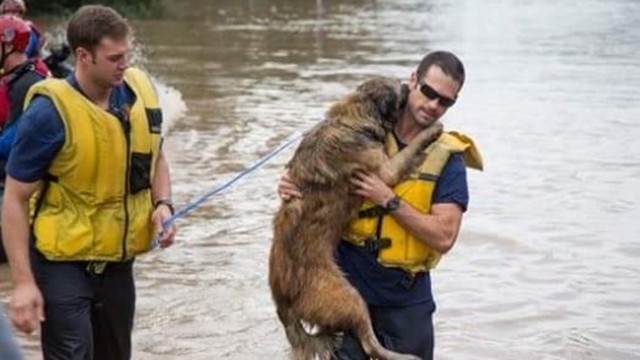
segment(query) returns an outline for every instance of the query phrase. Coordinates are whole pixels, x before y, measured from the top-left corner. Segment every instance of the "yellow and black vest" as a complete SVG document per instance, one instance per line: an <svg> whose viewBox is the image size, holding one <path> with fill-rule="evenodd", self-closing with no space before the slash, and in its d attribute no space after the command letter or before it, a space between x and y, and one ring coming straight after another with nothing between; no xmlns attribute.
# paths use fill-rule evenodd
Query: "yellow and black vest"
<svg viewBox="0 0 640 360"><path fill-rule="evenodd" d="M135 92L136 100L132 106L123 110L123 120L97 106L64 79L49 79L38 83L31 88L25 100L25 108L36 95L50 98L64 123L65 142L50 164L45 184L36 201L32 201L32 230L36 239L36 247L47 259L61 261L79 260L86 261L119 261L126 260L149 250L154 231L151 221L152 206L151 185L155 172L155 163L160 149L162 116L156 92L149 78L140 70L131 68L126 71L124 81Z"/></svg>
<svg viewBox="0 0 640 360"><path fill-rule="evenodd" d="M412 274L432 269L436 266L441 256L438 252L429 248L425 243L417 239L400 225L393 217L382 212L380 208L370 201L365 201L360 209L358 218L351 222L344 236L345 241L361 246L374 246L374 250L378 251L378 260L383 266L400 268ZM425 214L430 212L433 193L438 179L450 156L455 153L462 153L468 167L482 170L483 166L481 156L473 141L465 135L455 132L448 132L443 134L425 150L427 154L425 161L412 172L408 179L395 186L393 190L395 194L418 211ZM395 136L390 133L387 137L387 152L391 157L399 151Z"/></svg>

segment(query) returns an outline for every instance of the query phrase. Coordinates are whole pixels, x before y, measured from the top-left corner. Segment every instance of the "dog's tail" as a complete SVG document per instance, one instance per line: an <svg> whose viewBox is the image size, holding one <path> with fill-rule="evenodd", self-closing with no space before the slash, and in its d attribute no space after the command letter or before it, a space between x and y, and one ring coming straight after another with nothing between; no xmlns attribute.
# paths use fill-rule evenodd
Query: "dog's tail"
<svg viewBox="0 0 640 360"><path fill-rule="evenodd" d="M339 336L320 331L312 334L312 330L307 330L299 320L288 324L285 328L286 335L291 345L291 360L329 360L334 359L334 352L340 340Z"/></svg>

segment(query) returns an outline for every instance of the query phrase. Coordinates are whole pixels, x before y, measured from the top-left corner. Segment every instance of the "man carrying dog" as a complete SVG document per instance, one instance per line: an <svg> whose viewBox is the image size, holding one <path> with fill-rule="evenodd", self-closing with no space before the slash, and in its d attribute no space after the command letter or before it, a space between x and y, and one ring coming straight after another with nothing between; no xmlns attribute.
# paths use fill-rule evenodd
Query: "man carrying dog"
<svg viewBox="0 0 640 360"><path fill-rule="evenodd" d="M45 359L99 359L122 360L131 358L131 337L135 305L135 289L132 269L135 256L150 250L153 238L162 232L162 223L173 214L169 168L161 146L162 115L155 90L148 76L140 70L128 67L128 56L132 49L130 28L125 19L112 9L104 6L92 5L79 8L70 19L67 30L68 41L75 56L75 72L66 79L50 79L39 82L31 88L25 101L28 105L19 123L15 142L9 158L2 222L3 239L15 284L10 303L10 315L15 328L29 334L41 324L42 351ZM160 247L167 247L172 243L175 232L173 226L159 237ZM29 203L35 193L37 201Z"/></svg>
<svg viewBox="0 0 640 360"><path fill-rule="evenodd" d="M393 188L388 187L376 174L357 173L352 180L356 193L366 199L356 219L349 225L336 254L338 263L350 282L359 292L367 304L375 331L382 345L390 350L419 356L424 359L433 359L434 339L432 316L436 308L431 287L430 270L435 267L441 256L449 251L455 243L469 200L465 166L482 170L482 159L471 138L455 132L446 132L428 148L426 160L416 168L408 179ZM408 81L408 95L398 123L387 138L387 152L393 156L422 130L441 118L457 99L465 78L464 66L453 53L438 51L424 57ZM367 358L357 339L347 332L336 355L339 360L363 360ZM278 190L284 201L292 196L303 196L284 174Z"/></svg>

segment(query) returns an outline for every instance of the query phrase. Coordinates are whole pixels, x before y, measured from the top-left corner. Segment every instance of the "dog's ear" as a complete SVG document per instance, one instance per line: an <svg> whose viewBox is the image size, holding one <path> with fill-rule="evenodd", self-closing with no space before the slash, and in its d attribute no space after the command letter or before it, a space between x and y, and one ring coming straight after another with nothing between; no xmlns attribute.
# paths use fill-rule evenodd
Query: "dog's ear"
<svg viewBox="0 0 640 360"><path fill-rule="evenodd" d="M377 100L377 106L381 116L384 121L387 121L395 119L399 108L400 96L393 88L387 85Z"/></svg>
<svg viewBox="0 0 640 360"><path fill-rule="evenodd" d="M389 79L385 79L381 86L381 90L379 91L376 103L383 126L387 129L391 129L397 121L399 116L399 112L401 108L402 96L402 89L399 82Z"/></svg>
<svg viewBox="0 0 640 360"><path fill-rule="evenodd" d="M400 92L399 107L398 105L399 110L404 109L407 103L410 89L409 90L409 85L405 83L403 83L400 88Z"/></svg>

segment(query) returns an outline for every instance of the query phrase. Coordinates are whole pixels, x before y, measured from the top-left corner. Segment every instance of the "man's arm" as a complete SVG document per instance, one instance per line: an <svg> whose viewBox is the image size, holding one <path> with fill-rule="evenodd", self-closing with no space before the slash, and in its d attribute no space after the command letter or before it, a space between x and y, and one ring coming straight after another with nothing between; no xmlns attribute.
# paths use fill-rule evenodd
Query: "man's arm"
<svg viewBox="0 0 640 360"><path fill-rule="evenodd" d="M14 279L17 283L22 282L32 282L33 278L30 266L28 247L29 239L29 200L31 196L39 187L41 182L27 183L23 183L7 175L5 185L5 192L2 210L2 235L3 241Z"/></svg>
<svg viewBox="0 0 640 360"><path fill-rule="evenodd" d="M169 167L166 157L162 148L157 156L155 170L155 175L152 182L152 194L154 203L159 200L171 200L171 183Z"/></svg>
<svg viewBox="0 0 640 360"><path fill-rule="evenodd" d="M455 154L450 158L440 176L433 195L431 210L428 215L420 212L404 201L400 201L400 206L390 214L401 226L434 250L442 254L448 252L454 245L460 229L463 214L468 202L468 191L465 166L462 156ZM385 184L376 176L369 174L359 173L351 181L356 187L356 193L371 200L377 204L383 206L395 196L392 189Z"/></svg>
<svg viewBox="0 0 640 360"><path fill-rule="evenodd" d="M434 204L432 205L430 214L422 214L407 203L401 201L400 206L397 210L391 213L391 216L405 229L421 241L425 243L432 249L442 254L447 253L454 245L460 229L463 213L459 205L451 203Z"/></svg>
<svg viewBox="0 0 640 360"><path fill-rule="evenodd" d="M169 165L163 150L161 149L156 160L155 173L152 183L152 195L154 204L161 200L171 200L171 183ZM159 243L162 248L170 246L173 242L176 231L175 226L169 227L166 232L163 233L163 222L172 216L170 207L164 205L155 206L152 216L152 220L160 237Z"/></svg>
<svg viewBox="0 0 640 360"><path fill-rule="evenodd" d="M36 97L23 115L17 126L16 136L6 169L8 175L6 179L2 223L3 239L15 284L11 299L10 308L11 319L18 330L29 333L36 329L40 322L44 320L44 300L34 280L29 257L29 198L40 185L41 180L47 172L50 164L64 142L64 128L52 102L46 97Z"/></svg>
<svg viewBox="0 0 640 360"><path fill-rule="evenodd" d="M452 203L433 204L429 214L423 214L402 200L399 207L390 214L403 228L425 243L432 249L442 254L448 252L454 245L460 228L463 212L459 205ZM358 173L351 182L357 187L355 193L371 200L378 205L383 206L395 196L392 189L385 184L380 178L373 174Z"/></svg>
<svg viewBox="0 0 640 360"><path fill-rule="evenodd" d="M31 196L40 186L41 182L23 183L7 175L5 186L5 193L3 202L2 227L2 236L5 249L15 284L15 289L11 301L11 316L14 324L18 330L29 333L36 329L40 322L44 320L44 302L41 294L37 287L30 265L29 250L29 200Z"/></svg>
<svg viewBox="0 0 640 360"><path fill-rule="evenodd" d="M17 125L11 123L8 128L3 131L0 136L0 161L6 162L8 160L10 152L14 142L17 129Z"/></svg>
<svg viewBox="0 0 640 360"><path fill-rule="evenodd" d="M278 196L284 201L287 201L293 198L302 198L303 196L301 192L298 188L292 181L289 176L288 170L286 170L282 175L280 180L278 184L277 191Z"/></svg>

